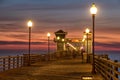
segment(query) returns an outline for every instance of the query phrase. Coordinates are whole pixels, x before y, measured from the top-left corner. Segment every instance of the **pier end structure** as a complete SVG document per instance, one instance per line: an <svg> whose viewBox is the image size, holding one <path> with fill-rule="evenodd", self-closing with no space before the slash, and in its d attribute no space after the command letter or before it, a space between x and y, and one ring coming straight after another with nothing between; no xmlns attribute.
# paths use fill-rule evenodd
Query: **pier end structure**
<svg viewBox="0 0 120 80"><path fill-rule="evenodd" d="M59 30L55 32L55 34L56 38L54 40L57 44L57 49L58 53L60 51L65 51L66 49L65 44L66 46L66 38L67 32L64 32L63 30Z"/></svg>

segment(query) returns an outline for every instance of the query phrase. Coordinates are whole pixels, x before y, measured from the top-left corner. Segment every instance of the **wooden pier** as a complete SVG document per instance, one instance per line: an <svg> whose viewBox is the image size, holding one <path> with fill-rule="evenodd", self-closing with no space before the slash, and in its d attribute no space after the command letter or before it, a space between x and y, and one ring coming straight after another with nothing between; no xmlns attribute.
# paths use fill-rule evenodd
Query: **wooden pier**
<svg viewBox="0 0 120 80"><path fill-rule="evenodd" d="M10 56L6 57L1 57L0 60L1 63L0 64L1 71L0 72L0 80L119 80L120 73L118 69L120 68L120 64L119 62L110 60L107 55L95 55L95 69L96 73L94 74L92 74L92 55L88 55L88 64L86 61L86 55L83 55L83 59L82 56L80 54L76 55L76 57L71 54L71 53L66 52L62 51L64 52L56 52L48 55L48 54L41 55L39 54L31 54L30 58L31 66L27 66L28 62L28 56L29 55L25 54L22 56L18 56L14 57Z"/></svg>
<svg viewBox="0 0 120 80"><path fill-rule="evenodd" d="M82 63L81 59L77 58L78 59L67 59L54 61L38 62L28 67L23 67L19 68L6 71L0 74L0 80L86 80L88 79L83 79L85 78L89 78L88 80L103 80L102 76L99 74L94 74L94 75L91 73L92 67L91 65L86 63Z"/></svg>

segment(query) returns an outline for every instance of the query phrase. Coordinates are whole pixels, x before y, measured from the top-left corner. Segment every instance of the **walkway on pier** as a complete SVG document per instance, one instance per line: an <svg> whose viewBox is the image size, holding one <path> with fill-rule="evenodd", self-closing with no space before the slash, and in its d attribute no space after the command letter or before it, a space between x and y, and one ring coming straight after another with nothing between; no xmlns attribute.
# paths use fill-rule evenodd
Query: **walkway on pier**
<svg viewBox="0 0 120 80"><path fill-rule="evenodd" d="M16 69L6 71L2 73L0 73L0 80L81 80L81 77L88 76L93 76L94 79L87 79L90 80L103 80L101 76L98 74L94 74L96 75L91 74L92 67L91 64L81 63L83 62L79 59L63 59L65 60L49 61L36 63L28 67L24 67Z"/></svg>

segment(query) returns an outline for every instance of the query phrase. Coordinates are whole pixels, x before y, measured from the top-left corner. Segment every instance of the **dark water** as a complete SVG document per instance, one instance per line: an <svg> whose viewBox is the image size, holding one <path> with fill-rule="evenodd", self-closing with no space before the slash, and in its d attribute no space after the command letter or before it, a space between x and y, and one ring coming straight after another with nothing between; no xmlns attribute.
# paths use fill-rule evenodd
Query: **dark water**
<svg viewBox="0 0 120 80"><path fill-rule="evenodd" d="M28 52L28 50L0 50L0 56L14 56L18 55L27 54ZM99 54L108 54L110 59L113 60L118 60L120 63L120 51L97 51L94 53ZM47 50L42 50L44 49L40 50L31 50L31 53L34 54L46 54L47 52ZM56 50L52 50L49 52L53 52Z"/></svg>
<svg viewBox="0 0 120 80"><path fill-rule="evenodd" d="M13 56L27 54L28 52L28 50L0 50L0 56ZM31 50L31 54L46 54L47 52L47 50ZM49 51L52 52L54 52L54 50Z"/></svg>
<svg viewBox="0 0 120 80"><path fill-rule="evenodd" d="M96 54L108 54L109 58L112 60L118 60L120 63L120 51L97 51Z"/></svg>

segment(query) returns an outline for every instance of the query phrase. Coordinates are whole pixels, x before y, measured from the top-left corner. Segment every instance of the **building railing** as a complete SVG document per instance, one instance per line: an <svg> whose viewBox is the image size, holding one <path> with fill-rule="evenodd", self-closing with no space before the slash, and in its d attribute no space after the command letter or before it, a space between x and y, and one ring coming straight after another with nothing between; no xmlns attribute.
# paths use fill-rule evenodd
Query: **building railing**
<svg viewBox="0 0 120 80"><path fill-rule="evenodd" d="M113 61L108 58L107 56L102 56L104 55L101 56L97 56L96 54L95 58L95 62L94 60L95 64L95 71L101 74L105 79L106 80L120 80L120 73L119 68L120 70L120 64L117 60ZM91 58L89 55L90 58L89 59L91 63L92 61L91 62L92 58L91 60L92 55L91 54Z"/></svg>

